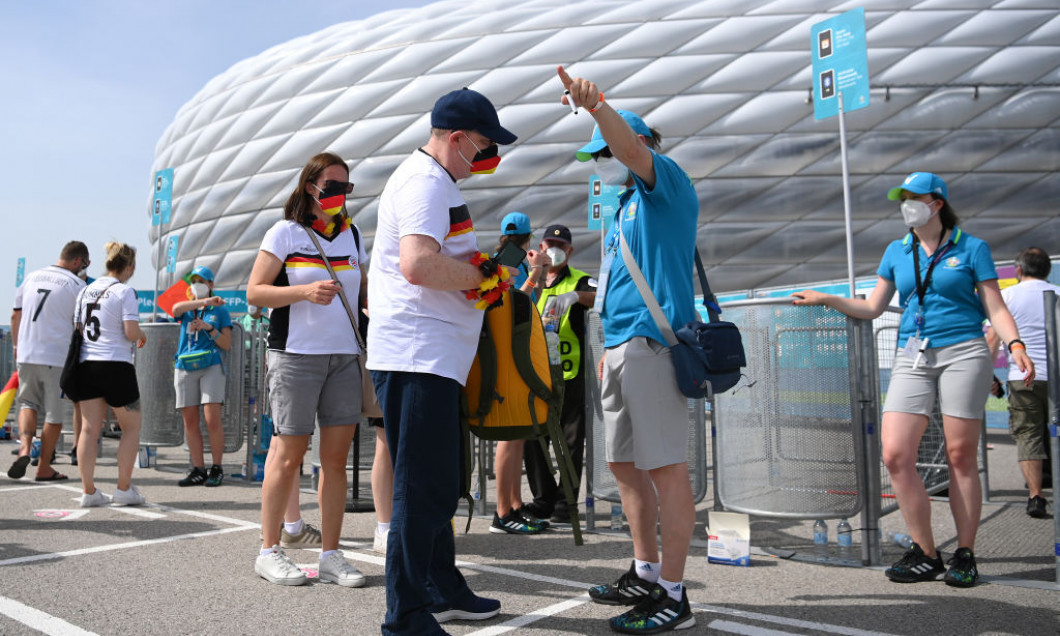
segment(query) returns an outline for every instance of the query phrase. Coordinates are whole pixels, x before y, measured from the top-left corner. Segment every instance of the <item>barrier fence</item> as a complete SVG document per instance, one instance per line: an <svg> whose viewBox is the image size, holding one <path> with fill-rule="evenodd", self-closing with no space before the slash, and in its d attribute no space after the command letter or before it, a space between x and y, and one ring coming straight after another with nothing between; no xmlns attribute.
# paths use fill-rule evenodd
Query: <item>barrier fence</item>
<svg viewBox="0 0 1060 636"><path fill-rule="evenodd" d="M1044 308L1048 357L1049 425L1049 441L1051 452L1051 464L1053 479L1053 508L1054 530L1055 581L1060 584L1060 511L1060 496L1056 481L1060 474L1060 442L1058 442L1058 428L1060 428L1060 300L1053 291L1046 291L1044 295Z"/></svg>

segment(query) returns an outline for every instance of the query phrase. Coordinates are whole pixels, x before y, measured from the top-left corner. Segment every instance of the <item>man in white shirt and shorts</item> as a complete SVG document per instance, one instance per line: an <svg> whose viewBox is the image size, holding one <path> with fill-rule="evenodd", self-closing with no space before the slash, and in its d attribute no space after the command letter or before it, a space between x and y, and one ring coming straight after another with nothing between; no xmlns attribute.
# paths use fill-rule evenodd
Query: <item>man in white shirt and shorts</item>
<svg viewBox="0 0 1060 636"><path fill-rule="evenodd" d="M81 241L71 241L64 246L57 264L31 272L17 289L11 321L13 339L17 354L20 445L18 457L7 473L10 478L17 479L23 477L30 462L30 453L37 426L39 414L43 414L45 423L41 436L41 450L35 481L59 481L69 478L51 467L52 456L61 432L63 417L63 403L59 381L73 331L73 320L76 298L86 283L76 275L90 265L88 247Z"/></svg>

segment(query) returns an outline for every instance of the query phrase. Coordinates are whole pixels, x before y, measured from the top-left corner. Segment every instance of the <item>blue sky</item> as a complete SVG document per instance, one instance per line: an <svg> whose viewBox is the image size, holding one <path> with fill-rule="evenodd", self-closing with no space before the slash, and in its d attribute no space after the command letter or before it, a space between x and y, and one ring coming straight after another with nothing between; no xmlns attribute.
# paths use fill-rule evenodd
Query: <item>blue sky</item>
<svg viewBox="0 0 1060 636"><path fill-rule="evenodd" d="M154 275L147 233L150 222L147 209L155 145L181 106L213 78L237 62L297 36L312 33L336 23L361 19L387 10L428 5L428 0L318 0L311 2L272 0L32 0L0 3L0 76L4 83L0 111L0 324L9 324L18 257L26 257L26 272L54 263L64 243L75 239L85 241L92 255L91 276L102 275L104 243L114 239L138 247L139 268L132 282L138 289L154 289Z"/></svg>

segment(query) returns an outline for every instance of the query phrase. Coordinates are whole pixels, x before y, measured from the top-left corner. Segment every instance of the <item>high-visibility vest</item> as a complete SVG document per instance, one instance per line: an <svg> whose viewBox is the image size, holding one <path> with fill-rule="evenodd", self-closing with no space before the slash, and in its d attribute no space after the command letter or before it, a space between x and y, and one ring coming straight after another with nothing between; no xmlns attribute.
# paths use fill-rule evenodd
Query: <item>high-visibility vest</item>
<svg viewBox="0 0 1060 636"><path fill-rule="evenodd" d="M570 325L570 310L574 308L573 303L560 319L557 332L560 342L560 350L564 380L570 380L577 376L581 362L581 355L579 339ZM568 266L569 274L553 287L548 288L542 287L538 288L540 296L537 302L537 307L543 318L546 304L549 298L576 290L579 282L584 278L590 277L587 273Z"/></svg>

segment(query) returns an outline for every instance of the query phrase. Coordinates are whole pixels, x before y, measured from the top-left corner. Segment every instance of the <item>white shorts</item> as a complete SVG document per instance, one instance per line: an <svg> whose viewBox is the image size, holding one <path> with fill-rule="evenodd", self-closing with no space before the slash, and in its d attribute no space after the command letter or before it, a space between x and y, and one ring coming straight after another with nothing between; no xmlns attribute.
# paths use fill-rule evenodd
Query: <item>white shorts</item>
<svg viewBox="0 0 1060 636"><path fill-rule="evenodd" d="M218 403L223 403L226 389L226 377L220 364L215 364L200 370L192 371L176 368L174 376L174 383L177 409L205 404Z"/></svg>
<svg viewBox="0 0 1060 636"><path fill-rule="evenodd" d="M17 399L21 409L30 409L44 415L44 422L61 424L63 420L63 411L62 394L60 386L60 378L63 367L26 363L17 364L19 380Z"/></svg>
<svg viewBox="0 0 1060 636"><path fill-rule="evenodd" d="M624 343L606 350L601 398L605 431L606 456L607 462L633 462L637 469L647 470L687 462L689 431L688 400L678 389L671 353L668 347L645 337L636 337Z"/></svg>
<svg viewBox="0 0 1060 636"><path fill-rule="evenodd" d="M937 394L939 401L939 409L943 415L965 419L983 419L985 412L985 406L993 376L993 366L988 347L984 337L943 347L928 349L921 364L914 370L912 366L913 360L901 351L897 353L892 369L892 373L883 408L883 412L898 412L924 415L930 417L934 411Z"/></svg>

